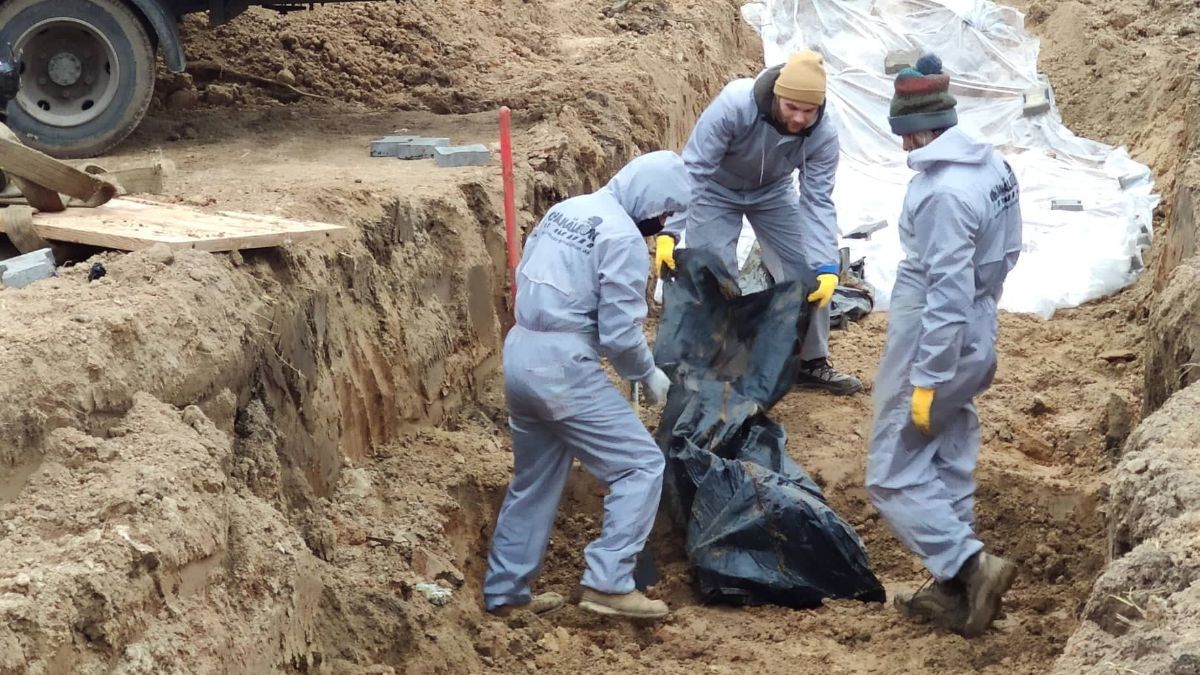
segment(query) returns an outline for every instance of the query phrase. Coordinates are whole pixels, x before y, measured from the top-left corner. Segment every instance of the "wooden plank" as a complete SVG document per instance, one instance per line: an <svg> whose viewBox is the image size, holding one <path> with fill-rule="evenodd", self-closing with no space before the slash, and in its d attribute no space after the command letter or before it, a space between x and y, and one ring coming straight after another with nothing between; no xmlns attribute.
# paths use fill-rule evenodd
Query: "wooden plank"
<svg viewBox="0 0 1200 675"><path fill-rule="evenodd" d="M120 188L123 193L159 194L163 193L163 168L161 163L156 162L148 166L140 166L106 172L99 176L114 183Z"/></svg>
<svg viewBox="0 0 1200 675"><path fill-rule="evenodd" d="M107 202L115 195L117 189L113 185L31 148L24 146L6 126L0 125L0 167L9 175L22 178L46 189L82 200L89 206L98 206ZM32 202L35 198L25 192Z"/></svg>
<svg viewBox="0 0 1200 675"><path fill-rule="evenodd" d="M331 224L233 212L210 213L188 206L166 204L136 199L114 199L104 206L93 208L75 208L56 213L40 213L34 216L34 230L44 239L70 242L122 250L139 250L160 243L176 249L191 248L213 252L278 246L307 241L343 238L351 232L348 228Z"/></svg>
<svg viewBox="0 0 1200 675"><path fill-rule="evenodd" d="M62 211L65 207L64 202L57 192L15 174L6 174L9 182L15 187L26 203L39 211L45 212ZM18 137L6 126L0 123L0 138L15 143L20 143Z"/></svg>

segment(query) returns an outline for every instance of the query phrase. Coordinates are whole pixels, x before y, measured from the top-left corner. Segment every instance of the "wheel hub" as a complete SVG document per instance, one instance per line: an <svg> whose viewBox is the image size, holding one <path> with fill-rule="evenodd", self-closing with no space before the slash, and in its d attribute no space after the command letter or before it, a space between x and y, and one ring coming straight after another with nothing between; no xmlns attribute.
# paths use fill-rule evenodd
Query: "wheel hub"
<svg viewBox="0 0 1200 675"><path fill-rule="evenodd" d="M115 50L101 30L81 20L72 18L53 18L31 27L18 37L13 46L15 53L20 54L19 70L22 84L15 100L27 114L44 124L61 127L73 127L89 122L103 113L114 99L119 83L120 69Z"/></svg>
<svg viewBox="0 0 1200 675"><path fill-rule="evenodd" d="M59 52L50 58L47 65L47 70L51 81L60 86L67 87L74 85L80 78L82 74L82 62L73 52Z"/></svg>

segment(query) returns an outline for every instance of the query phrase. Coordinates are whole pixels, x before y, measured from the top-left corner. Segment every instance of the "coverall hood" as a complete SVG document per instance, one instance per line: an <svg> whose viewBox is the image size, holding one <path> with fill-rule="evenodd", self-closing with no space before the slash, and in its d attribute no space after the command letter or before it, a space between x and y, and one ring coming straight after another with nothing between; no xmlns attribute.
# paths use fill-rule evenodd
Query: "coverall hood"
<svg viewBox="0 0 1200 675"><path fill-rule="evenodd" d="M637 222L658 217L667 213L679 214L685 211L692 194L691 181L682 158L678 154L668 151L657 151L640 156L632 160L614 176L604 188L613 196L633 221Z"/></svg>
<svg viewBox="0 0 1200 675"><path fill-rule="evenodd" d="M952 127L924 147L911 151L908 156L908 166L915 171L925 171L937 163L982 164L988 161L993 149L992 145L975 139L956 127Z"/></svg>

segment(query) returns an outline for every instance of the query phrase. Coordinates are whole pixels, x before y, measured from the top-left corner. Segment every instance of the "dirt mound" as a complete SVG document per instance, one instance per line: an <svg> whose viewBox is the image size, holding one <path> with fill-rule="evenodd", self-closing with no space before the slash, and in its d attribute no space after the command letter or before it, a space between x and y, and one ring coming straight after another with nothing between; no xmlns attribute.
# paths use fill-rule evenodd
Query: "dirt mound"
<svg viewBox="0 0 1200 675"><path fill-rule="evenodd" d="M88 263L60 270L58 277L26 289L5 291L8 319L0 328L4 346L0 360L11 374L0 386L0 400L25 401L22 405L0 406L0 426L11 440L0 452L4 466L32 461L48 430L69 425L102 434L132 403L135 392L154 392L176 404L226 405L213 398L232 380L251 367L244 339L255 332L255 313L264 311L263 302L249 279L232 273L233 265L225 258L184 250L172 256L170 262L145 255L102 254ZM86 280L92 262L103 262L109 274L93 282ZM178 309L168 314L157 310L174 305ZM213 302L193 302L198 298L214 298Z"/></svg>
<svg viewBox="0 0 1200 675"><path fill-rule="evenodd" d="M138 393L131 409L103 439L67 427L52 431L43 462L14 503L5 505L0 537L7 554L0 564L5 625L0 634L0 672L95 672L116 661L122 673L148 673L176 667L186 658L188 672L266 672L288 667L319 672L358 672L378 661L393 661L414 648L419 660L458 672L470 647L457 632L444 635L436 644L414 639L438 608L423 597L420 584L432 584L450 594L463 585L463 574L446 560L473 557L452 547L455 540L476 541L479 525L470 514L488 513L494 504L480 501L488 466L496 467L487 486L493 491L507 473L508 459L490 435L432 430L417 433L379 454L369 469L348 465L341 474L334 502L313 498L301 465L295 463L261 402L253 400L238 416L236 436L224 434L195 406L180 410ZM469 462L475 478L464 481L460 469ZM437 460L446 447L456 447L456 454Z"/></svg>
<svg viewBox="0 0 1200 675"><path fill-rule="evenodd" d="M283 15L256 8L224 26L209 30L199 16L188 20L183 33L189 59L201 62L215 61L258 76L277 78L305 92L334 99L408 108L420 105L436 112L465 113L494 108L499 100L536 101L545 109L560 101L573 81L586 91L589 76L607 85L605 68L617 60L605 51L636 46L630 27L656 33L678 22L664 3L644 3L621 15L622 20L606 19L596 3L537 2L516 12L504 7L456 0L438 3L369 3L322 6L311 11ZM589 75L585 62L597 67Z"/></svg>
<svg viewBox="0 0 1200 675"><path fill-rule="evenodd" d="M1150 8L1137 8L1118 1L1035 0L1012 3L1025 10L1027 27L1041 38L1039 65L1050 77L1065 124L1079 135L1129 147L1134 157L1151 166L1162 194L1171 194L1178 163L1186 156L1191 138L1190 121L1196 98L1192 64L1200 48L1200 36L1196 32L1197 10L1192 3L1170 0L1153 3Z"/></svg>
<svg viewBox="0 0 1200 675"><path fill-rule="evenodd" d="M1109 509L1110 531L1108 539L1115 559L1096 583L1084 611L1085 620L1057 667L1059 672L1072 673L1098 667L1119 667L1125 671L1179 673L1193 673L1200 664L1196 628L1200 612L1200 597L1197 593L1200 565L1193 556L1200 532L1200 428L1194 411L1200 402L1200 390L1192 385L1171 398L1162 408L1142 422L1130 438L1113 479Z"/></svg>
<svg viewBox="0 0 1200 675"><path fill-rule="evenodd" d="M735 2L711 2L682 5L657 1L631 3L626 11L611 12L607 3L536 0L513 7L454 0L446 2L350 3L282 16L257 8L216 29L207 28L197 17L186 20L183 32L187 57L196 63L196 75L162 82L161 96L200 84L199 99L215 106L297 97L286 89L243 83L232 86L216 80L239 78L221 74L221 67L290 83L308 94L380 108L462 114L495 110L503 104L531 120L573 109L604 146L629 153L629 135L639 149L682 142L706 93L734 73L752 73L758 45L746 39L750 32L738 24ZM712 53L728 53L730 47L742 52L732 61L717 61Z"/></svg>
<svg viewBox="0 0 1200 675"><path fill-rule="evenodd" d="M1147 362L1145 408L1151 412L1167 401L1169 397L1200 378L1200 258L1193 257L1183 261L1173 272L1167 286L1154 299L1149 327L1146 354Z"/></svg>
<svg viewBox="0 0 1200 675"><path fill-rule="evenodd" d="M307 620L319 598L305 578L313 573L303 546L277 511L253 498L235 493L221 467L231 459L231 443L196 406L180 411L140 393L108 438L93 437L67 426L51 433L42 465L25 486L18 501L6 506L0 538L6 551L0 576L8 580L3 609L7 634L0 641L6 647L0 662L6 672L17 672L22 665L34 672L93 672L119 656L128 672L150 672L187 654L193 668L217 670L226 657L252 668L291 661L307 643ZM255 636L264 628L273 637L267 650ZM71 649L76 641L89 645L88 649Z"/></svg>

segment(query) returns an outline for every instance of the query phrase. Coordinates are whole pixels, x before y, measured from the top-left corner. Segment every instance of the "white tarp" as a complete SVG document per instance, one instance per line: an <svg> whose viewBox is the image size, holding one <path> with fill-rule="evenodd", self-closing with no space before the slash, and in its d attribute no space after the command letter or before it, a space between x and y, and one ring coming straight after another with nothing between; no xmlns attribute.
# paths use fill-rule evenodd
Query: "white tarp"
<svg viewBox="0 0 1200 675"><path fill-rule="evenodd" d="M1023 29L1023 16L1014 9L976 0L762 0L742 6L743 18L762 35L766 66L784 62L789 52L810 47L823 54L828 74L828 104L838 119L841 156L834 194L841 234L884 220L889 225L866 239L843 239L841 245L851 248L851 260L867 256L867 279L876 289L876 307L886 309L901 252L896 227L906 186L912 175L898 137L891 133L887 120L895 76L883 73L888 52L913 49L938 53L951 80L961 127L994 143L1007 157L1020 182L1025 244L1019 262L1007 280L1001 307L1011 311L1035 313L1048 319L1056 308L1070 307L1113 292L1133 282L1141 266L1141 247L1149 245L1152 211L1158 202L1148 167L1130 159L1126 150L1077 137L1063 125L1056 106L1037 116L1024 116L1024 91L1047 84L1037 71L1038 39ZM1083 211L1051 210L1051 199L1074 199L1082 202ZM750 250L744 237L740 253Z"/></svg>

